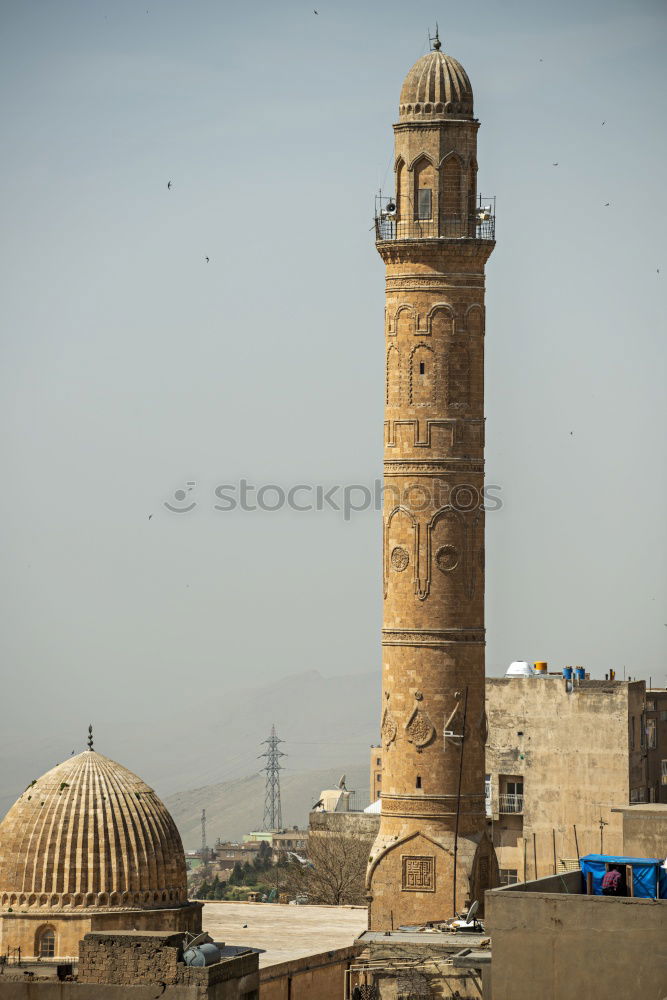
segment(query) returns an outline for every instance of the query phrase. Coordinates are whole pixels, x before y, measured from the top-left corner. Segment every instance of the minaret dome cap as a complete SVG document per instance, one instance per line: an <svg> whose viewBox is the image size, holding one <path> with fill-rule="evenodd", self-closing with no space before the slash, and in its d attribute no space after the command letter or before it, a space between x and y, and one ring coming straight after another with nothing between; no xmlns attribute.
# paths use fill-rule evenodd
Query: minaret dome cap
<svg viewBox="0 0 667 1000"><path fill-rule="evenodd" d="M401 92L399 106L400 121L423 121L461 119L473 119L473 95L470 81L462 65L452 57L435 48L417 61L405 77Z"/></svg>

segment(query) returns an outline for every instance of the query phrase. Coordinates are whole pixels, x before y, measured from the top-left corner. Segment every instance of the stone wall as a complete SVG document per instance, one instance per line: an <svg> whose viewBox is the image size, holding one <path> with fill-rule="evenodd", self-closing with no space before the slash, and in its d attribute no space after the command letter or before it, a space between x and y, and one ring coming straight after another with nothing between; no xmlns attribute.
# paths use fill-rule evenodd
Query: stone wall
<svg viewBox="0 0 667 1000"><path fill-rule="evenodd" d="M664 1000L667 990L667 901L505 890L488 892L486 929L492 940L492 979L494 1000L562 1000L569 997L602 1000L640 997L644 1000Z"/></svg>
<svg viewBox="0 0 667 1000"><path fill-rule="evenodd" d="M131 985L147 982L173 984L179 980L179 960L182 956L183 934L157 934L150 932L136 932L130 935L122 933L92 933L87 935L81 943L78 972L79 983L107 983L119 985Z"/></svg>
<svg viewBox="0 0 667 1000"><path fill-rule="evenodd" d="M309 836L324 834L334 834L367 841L370 849L380 826L380 815L361 812L333 813L318 811L310 812L309 823Z"/></svg>
<svg viewBox="0 0 667 1000"><path fill-rule="evenodd" d="M260 1000L340 1000L345 995L345 978L347 969L362 949L357 945L266 967L259 972L260 990Z"/></svg>
<svg viewBox="0 0 667 1000"><path fill-rule="evenodd" d="M190 931L198 934L202 928L201 919L202 903L190 902L182 906L148 910L113 910L93 912L75 911L70 913L61 910L33 912L0 912L0 954L11 952L20 947L22 958L34 958L38 952L38 939L43 929L52 928L55 934L55 957L66 959L76 958L79 953L79 943L89 932L102 931L148 931L162 933Z"/></svg>

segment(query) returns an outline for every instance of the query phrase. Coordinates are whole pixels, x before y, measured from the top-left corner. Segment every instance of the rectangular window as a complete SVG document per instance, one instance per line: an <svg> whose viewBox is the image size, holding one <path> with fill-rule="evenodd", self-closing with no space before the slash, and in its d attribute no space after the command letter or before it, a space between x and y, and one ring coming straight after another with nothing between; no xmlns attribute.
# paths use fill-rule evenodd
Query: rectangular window
<svg viewBox="0 0 667 1000"><path fill-rule="evenodd" d="M499 869L500 885L510 885L518 883L518 870L514 869L503 869Z"/></svg>
<svg viewBox="0 0 667 1000"><path fill-rule="evenodd" d="M417 776L416 779L416 787L417 789L421 789L422 785L422 781L421 776Z"/></svg>
<svg viewBox="0 0 667 1000"><path fill-rule="evenodd" d="M661 710L659 714L659 717L660 721L667 721L667 710Z"/></svg>
<svg viewBox="0 0 667 1000"><path fill-rule="evenodd" d="M667 759L663 759L661 762L661 782L663 785L667 785Z"/></svg>
<svg viewBox="0 0 667 1000"><path fill-rule="evenodd" d="M419 372L420 376L425 374L425 363L420 361L419 366Z"/></svg>
<svg viewBox="0 0 667 1000"><path fill-rule="evenodd" d="M646 741L647 749L655 749L657 745L656 723L656 719L647 719L646 724Z"/></svg>
<svg viewBox="0 0 667 1000"><path fill-rule="evenodd" d="M654 699L647 699L646 706L646 710L649 711L655 711L656 709L656 704Z"/></svg>
<svg viewBox="0 0 667 1000"><path fill-rule="evenodd" d="M421 220L429 220L432 216L432 190L427 188L418 189L417 195L418 199L417 206L417 218Z"/></svg>
<svg viewBox="0 0 667 1000"><path fill-rule="evenodd" d="M523 780L518 781L507 781L506 788L507 794L512 795L523 796Z"/></svg>
<svg viewBox="0 0 667 1000"><path fill-rule="evenodd" d="M643 712L640 721L640 747L643 748L646 746L646 718Z"/></svg>
<svg viewBox="0 0 667 1000"><path fill-rule="evenodd" d="M381 766L381 758L377 757L376 760L376 766Z"/></svg>
<svg viewBox="0 0 667 1000"><path fill-rule="evenodd" d="M630 750L635 750L635 721L634 716L630 716L630 729L629 736L630 746Z"/></svg>

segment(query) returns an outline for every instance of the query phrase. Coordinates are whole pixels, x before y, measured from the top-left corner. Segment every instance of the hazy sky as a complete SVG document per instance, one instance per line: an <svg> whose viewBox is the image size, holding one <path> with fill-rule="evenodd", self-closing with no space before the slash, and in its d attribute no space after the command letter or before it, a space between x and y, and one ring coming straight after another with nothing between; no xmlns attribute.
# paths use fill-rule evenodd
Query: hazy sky
<svg viewBox="0 0 667 1000"><path fill-rule="evenodd" d="M438 19L444 49L462 62L472 80L479 131L480 189L497 197L497 248L487 267L487 481L501 486L504 507L487 518L487 672L497 675L515 657L587 665L598 678L609 668L667 683L665 226L666 14L663 2L489 0L425 7L393 1L304 3L88 0L5 0L0 5L2 280L2 628L3 768L26 739L81 747L90 718L106 735L106 752L123 760L111 736L116 720L150 730L184 706L178 741L196 738L196 700L224 699L229 688L314 669L326 675L369 672L380 667L380 518L374 510L354 514L214 510L219 484L371 484L382 472L384 271L370 231L375 189L391 190L392 130L402 78L427 47L427 28ZM169 513L177 489L198 505L191 512Z"/></svg>

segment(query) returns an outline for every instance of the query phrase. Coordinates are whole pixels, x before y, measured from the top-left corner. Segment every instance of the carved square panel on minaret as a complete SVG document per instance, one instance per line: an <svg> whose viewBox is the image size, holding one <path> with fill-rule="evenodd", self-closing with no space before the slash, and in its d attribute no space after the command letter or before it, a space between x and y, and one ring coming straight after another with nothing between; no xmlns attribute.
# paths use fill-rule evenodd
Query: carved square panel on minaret
<svg viewBox="0 0 667 1000"><path fill-rule="evenodd" d="M435 858L431 856L402 856L402 889L406 891L435 891Z"/></svg>

